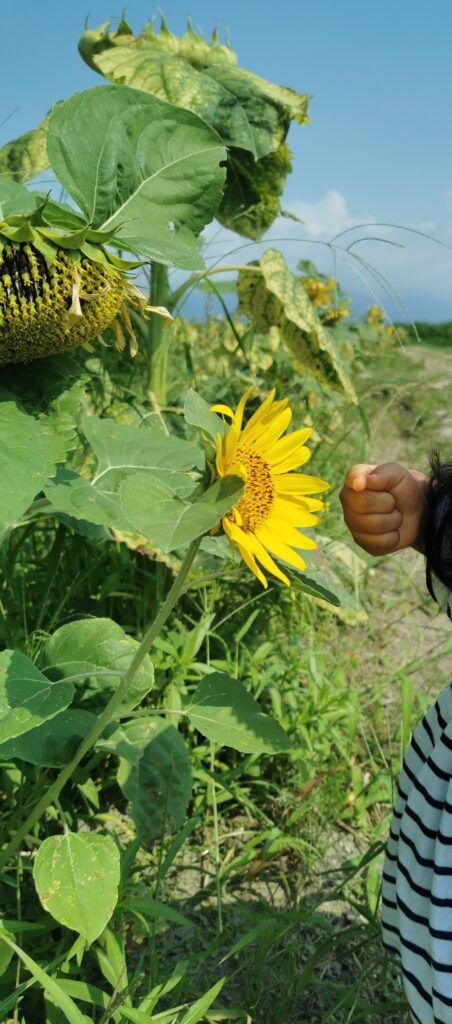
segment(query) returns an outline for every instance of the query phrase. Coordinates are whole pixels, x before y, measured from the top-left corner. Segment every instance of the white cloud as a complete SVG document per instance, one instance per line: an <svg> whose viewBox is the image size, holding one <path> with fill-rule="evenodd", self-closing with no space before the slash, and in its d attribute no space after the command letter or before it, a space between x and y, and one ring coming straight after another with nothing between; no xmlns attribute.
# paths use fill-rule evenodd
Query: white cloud
<svg viewBox="0 0 452 1024"><path fill-rule="evenodd" d="M299 200L285 204L287 209L301 220L306 230L313 239L321 238L328 239L341 232L360 224L374 223L377 218L372 214L352 215L348 209L345 197L339 192L335 190L328 190L322 198L313 202Z"/></svg>

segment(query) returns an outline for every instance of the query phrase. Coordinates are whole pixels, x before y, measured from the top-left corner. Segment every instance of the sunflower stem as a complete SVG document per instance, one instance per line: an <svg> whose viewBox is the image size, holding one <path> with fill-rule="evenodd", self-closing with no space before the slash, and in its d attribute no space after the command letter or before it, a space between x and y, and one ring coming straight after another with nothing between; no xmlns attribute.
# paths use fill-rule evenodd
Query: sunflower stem
<svg viewBox="0 0 452 1024"><path fill-rule="evenodd" d="M166 621L183 590L184 584L196 556L202 536L192 541L170 590L158 613L142 640L127 670L122 677L115 692L87 736L83 739L72 759L61 771L53 783L39 801L0 855L0 873L13 855L27 835L31 831L50 805L57 800L61 791L82 759L95 744L105 729L111 722L115 716L117 709L125 697L134 679L153 643Z"/></svg>
<svg viewBox="0 0 452 1024"><path fill-rule="evenodd" d="M151 316L149 323L149 365L148 388L153 395L159 406L165 405L167 398L167 374L168 352L170 337L170 331L166 328L164 319L159 316ZM166 306L168 302L168 270L166 266L153 261L151 268L150 293L150 306Z"/></svg>

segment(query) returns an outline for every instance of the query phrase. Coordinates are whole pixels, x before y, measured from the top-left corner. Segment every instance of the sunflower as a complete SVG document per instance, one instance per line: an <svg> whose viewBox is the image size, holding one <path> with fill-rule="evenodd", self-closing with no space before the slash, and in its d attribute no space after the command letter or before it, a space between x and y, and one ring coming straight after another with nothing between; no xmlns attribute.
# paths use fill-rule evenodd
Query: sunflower
<svg viewBox="0 0 452 1024"><path fill-rule="evenodd" d="M121 351L126 347L123 325L128 336L132 357L137 352L136 340L125 301L143 313L152 312L162 316L169 322L173 316L163 307L148 306L145 296L120 272L112 266L102 248L91 245L92 258L85 257L82 252L47 247L47 259L33 243L5 242L0 222L0 366L10 363L27 362L35 358L61 352L81 344L92 352L91 342L109 326L113 329L116 348Z"/></svg>
<svg viewBox="0 0 452 1024"><path fill-rule="evenodd" d="M291 422L292 412L286 399L275 401L275 389L271 392L242 429L245 406L252 388L242 396L235 412L226 405L216 404L211 409L232 421L223 438L218 433L216 444L216 472L219 477L230 475L242 477L245 485L242 496L222 519L222 526L233 550L236 546L245 563L265 588L268 582L262 568L289 586L290 582L272 556L301 571L306 570L306 564L299 553L300 549L314 550L317 546L313 539L300 532L300 528L315 526L320 520L314 513L324 508L322 500L309 496L325 491L330 485L317 477L292 472L306 463L311 455L305 444L311 433L311 428L300 429L282 437Z"/></svg>

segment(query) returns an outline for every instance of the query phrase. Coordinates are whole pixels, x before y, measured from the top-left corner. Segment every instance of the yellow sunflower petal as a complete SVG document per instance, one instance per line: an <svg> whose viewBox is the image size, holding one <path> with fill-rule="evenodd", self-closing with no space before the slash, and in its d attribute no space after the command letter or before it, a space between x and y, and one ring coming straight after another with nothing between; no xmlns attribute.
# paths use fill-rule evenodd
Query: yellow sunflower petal
<svg viewBox="0 0 452 1024"><path fill-rule="evenodd" d="M300 430L292 433L276 441L272 447L267 453L266 457L270 465L278 471L279 464L283 463L289 458L293 461L293 457L299 454L300 458L300 465L304 464L310 457L310 451L303 443L306 438L306 430Z"/></svg>
<svg viewBox="0 0 452 1024"><path fill-rule="evenodd" d="M277 493L281 495L286 494L299 496L319 493L328 489L330 486L327 482L316 477L305 474L294 474L286 473L279 475L279 472L274 478L274 484Z"/></svg>
<svg viewBox="0 0 452 1024"><path fill-rule="evenodd" d="M289 425L292 417L292 412L290 408L287 408L275 416L275 417L255 442L255 449L264 455L275 443L282 435Z"/></svg>
<svg viewBox="0 0 452 1024"><path fill-rule="evenodd" d="M314 526L318 524L320 520L308 510L303 505L276 497L273 502L269 519L267 521L267 525L271 528L270 523L274 514L278 521L282 521L299 528Z"/></svg>
<svg viewBox="0 0 452 1024"><path fill-rule="evenodd" d="M229 522L230 534L237 546L243 547L259 560L265 569L270 572L287 585L290 586L290 582L283 572L279 568L254 534L248 531L244 531Z"/></svg>
<svg viewBox="0 0 452 1024"><path fill-rule="evenodd" d="M280 558L288 564L293 566L301 571L306 570L306 564L301 557L280 539L275 536L264 524L256 530L256 537L266 549L278 558Z"/></svg>
<svg viewBox="0 0 452 1024"><path fill-rule="evenodd" d="M241 398L236 409L233 420L233 424L239 436L241 430L243 418L244 411L246 403L254 387L250 386Z"/></svg>
<svg viewBox="0 0 452 1024"><path fill-rule="evenodd" d="M238 545L239 552L243 560L248 567L266 589L268 588L268 584L266 578L258 566L252 553L248 551L245 547Z"/></svg>
<svg viewBox="0 0 452 1024"><path fill-rule="evenodd" d="M215 404L210 407L210 411L220 414L224 415L233 420L234 416L233 410L228 406L224 404Z"/></svg>
<svg viewBox="0 0 452 1024"><path fill-rule="evenodd" d="M268 410L272 405L275 394L275 389L273 389L252 415L243 430L242 439L248 443L250 435L255 425L261 422L261 421L265 416Z"/></svg>
<svg viewBox="0 0 452 1024"><path fill-rule="evenodd" d="M314 539L300 532L301 531L282 519L278 519L277 515L271 515L261 527L256 531L256 535L260 537L260 530L265 529L267 533L272 535L277 541L280 540L290 548L312 550L316 549L317 545Z"/></svg>
<svg viewBox="0 0 452 1024"><path fill-rule="evenodd" d="M231 463L231 461L235 461L235 452L237 447L238 435L234 422L227 431L223 439L223 456L226 470L226 463Z"/></svg>

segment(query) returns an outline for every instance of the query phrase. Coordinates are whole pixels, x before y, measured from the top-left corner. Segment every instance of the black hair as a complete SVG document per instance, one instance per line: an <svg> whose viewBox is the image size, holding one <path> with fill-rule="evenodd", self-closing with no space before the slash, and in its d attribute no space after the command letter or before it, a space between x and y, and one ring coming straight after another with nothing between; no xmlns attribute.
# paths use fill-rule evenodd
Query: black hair
<svg viewBox="0 0 452 1024"><path fill-rule="evenodd" d="M426 559L426 584L431 595L438 603L446 605L445 609L452 619L451 607L452 603L452 461L442 461L437 450L430 452L430 474L426 489L426 494L428 505L428 517L425 530L424 552ZM442 588L434 587L438 580L448 594L441 595Z"/></svg>

